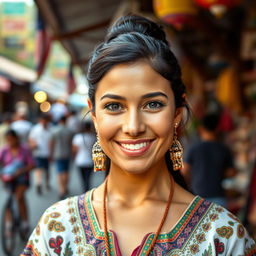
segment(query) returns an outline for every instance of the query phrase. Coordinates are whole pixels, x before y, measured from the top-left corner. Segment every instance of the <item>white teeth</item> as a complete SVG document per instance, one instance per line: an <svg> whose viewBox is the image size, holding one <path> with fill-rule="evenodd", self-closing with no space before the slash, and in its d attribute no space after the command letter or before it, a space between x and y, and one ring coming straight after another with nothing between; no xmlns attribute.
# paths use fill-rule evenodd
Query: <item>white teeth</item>
<svg viewBox="0 0 256 256"><path fill-rule="evenodd" d="M127 144L121 143L121 146L127 149L132 150L137 150L147 146L149 143L150 142L142 142L144 143L134 144Z"/></svg>

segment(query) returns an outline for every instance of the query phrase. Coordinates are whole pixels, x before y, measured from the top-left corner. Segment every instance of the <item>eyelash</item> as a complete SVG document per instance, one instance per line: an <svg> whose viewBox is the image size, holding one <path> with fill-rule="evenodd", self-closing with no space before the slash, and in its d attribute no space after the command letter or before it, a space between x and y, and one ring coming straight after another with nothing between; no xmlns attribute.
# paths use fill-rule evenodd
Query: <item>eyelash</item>
<svg viewBox="0 0 256 256"><path fill-rule="evenodd" d="M145 106L147 106L152 103L159 105L158 106L153 108L153 109L157 109L157 110L167 105L165 104L161 101L151 101L145 104ZM152 110L152 108L148 108L151 110Z"/></svg>
<svg viewBox="0 0 256 256"><path fill-rule="evenodd" d="M120 111L121 110L116 110L110 109L110 107L114 107L112 106L117 105L120 107L121 105L121 107L123 106L119 103L115 102L112 102L107 104L104 106L104 110L105 109L112 112Z"/></svg>
<svg viewBox="0 0 256 256"><path fill-rule="evenodd" d="M122 111L123 107L122 104L121 104L117 102L111 102L107 104L104 106L104 110L105 109L111 112L118 112ZM165 106L167 105L161 101L149 101L151 102L147 102L143 107L145 110L149 104L153 104L151 103L157 104L157 107L151 108L147 108L150 110L156 110L160 109ZM119 108L119 109L116 110L110 109L114 106L118 106ZM120 108L121 107L121 110Z"/></svg>

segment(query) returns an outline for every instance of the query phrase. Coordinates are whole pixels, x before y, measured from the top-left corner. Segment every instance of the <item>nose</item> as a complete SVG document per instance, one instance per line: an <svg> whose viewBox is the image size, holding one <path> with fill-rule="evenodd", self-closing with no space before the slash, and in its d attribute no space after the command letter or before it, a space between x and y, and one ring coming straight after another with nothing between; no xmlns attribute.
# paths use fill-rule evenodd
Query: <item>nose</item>
<svg viewBox="0 0 256 256"><path fill-rule="evenodd" d="M144 133L146 129L146 126L143 120L143 117L139 111L135 108L128 111L127 112L124 116L123 124L122 129L123 132L133 137L135 137L142 133Z"/></svg>

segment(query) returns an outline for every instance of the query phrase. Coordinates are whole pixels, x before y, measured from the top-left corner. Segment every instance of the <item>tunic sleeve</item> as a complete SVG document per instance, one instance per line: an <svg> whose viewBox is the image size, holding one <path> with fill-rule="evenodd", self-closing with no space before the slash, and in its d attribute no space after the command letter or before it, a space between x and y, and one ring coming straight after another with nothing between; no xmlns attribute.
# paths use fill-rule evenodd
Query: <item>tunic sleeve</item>
<svg viewBox="0 0 256 256"><path fill-rule="evenodd" d="M34 256L47 255L51 255L49 249L47 242L48 240L48 236L46 230L45 231L46 227L43 222L47 215L47 211L46 211L41 218L35 229L33 231L23 251L20 255L21 256Z"/></svg>
<svg viewBox="0 0 256 256"><path fill-rule="evenodd" d="M216 232L214 241L216 253L223 253L224 255L237 256L256 256L256 246L255 241L251 238L246 230L237 217L228 211L224 210L220 219L220 225L216 228Z"/></svg>
<svg viewBox="0 0 256 256"><path fill-rule="evenodd" d="M66 209L65 209L63 201L61 201L48 208L44 213L39 221L39 222L29 238L28 242L20 256L44 256L46 255L48 256L55 255L53 256L62 255L62 253L67 253L71 250L70 245L67 241L67 234L71 233L67 226L67 222L63 213L66 213Z"/></svg>

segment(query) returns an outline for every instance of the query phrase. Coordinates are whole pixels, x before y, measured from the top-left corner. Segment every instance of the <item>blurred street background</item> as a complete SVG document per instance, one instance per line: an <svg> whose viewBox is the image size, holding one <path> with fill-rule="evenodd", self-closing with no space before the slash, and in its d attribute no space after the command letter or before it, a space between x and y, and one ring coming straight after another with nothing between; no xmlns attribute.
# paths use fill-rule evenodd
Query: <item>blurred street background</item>
<svg viewBox="0 0 256 256"><path fill-rule="evenodd" d="M0 0L0 165L4 171L6 151L7 146L19 149L23 144L31 156L26 160L31 169L29 177L25 177L30 184L28 190L24 193L29 210L29 220L24 219L21 226L32 230L46 208L58 200L81 193L100 184L104 177L102 173L92 174L91 148L95 140L94 128L87 112L87 94L86 65L93 49L103 39L110 24L120 16L131 13L141 15L156 21L164 27L172 50L178 59L182 69L183 81L187 88L187 98L191 108L191 116L184 130L180 129L179 134L184 150L184 168L182 172L190 190L194 193L212 200L221 198L220 202L229 210L238 216L254 238L256 237L256 85L256 0L87 0ZM0 183L0 219L6 198L5 181ZM17 256L24 246L24 242L20 241L17 247ZM65 148L59 139L59 134L65 134ZM14 130L15 134L4 135L10 129ZM0 256L4 254L0 246Z"/></svg>

